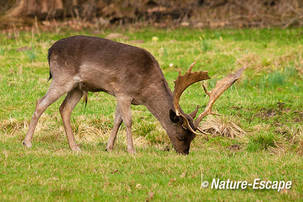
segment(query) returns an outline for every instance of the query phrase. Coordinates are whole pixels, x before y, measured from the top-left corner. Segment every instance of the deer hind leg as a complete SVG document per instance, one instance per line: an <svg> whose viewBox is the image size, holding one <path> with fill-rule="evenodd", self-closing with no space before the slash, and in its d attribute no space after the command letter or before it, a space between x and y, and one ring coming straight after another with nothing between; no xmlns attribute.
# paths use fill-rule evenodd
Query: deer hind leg
<svg viewBox="0 0 303 202"><path fill-rule="evenodd" d="M47 108L49 106L53 103L65 93L68 91L69 91L66 85L57 85L55 81L54 80L51 84L49 89L44 97L37 101L36 108L31 120L29 127L29 129L23 142L23 145L29 148L30 147L32 146L32 143L31 143L36 126L39 119L43 113Z"/></svg>
<svg viewBox="0 0 303 202"><path fill-rule="evenodd" d="M70 123L71 113L74 108L80 100L83 95L83 93L80 89L76 88L77 89L74 89L68 93L65 99L59 108L65 130L69 145L71 150L76 151L81 151L77 144L76 144L75 140Z"/></svg>
<svg viewBox="0 0 303 202"><path fill-rule="evenodd" d="M118 105L120 114L123 121L126 127L127 133L127 148L128 152L132 154L136 152L135 151L133 144L132 134L131 129L132 123L131 110L130 105L131 107L131 98L126 96L117 96Z"/></svg>
<svg viewBox="0 0 303 202"><path fill-rule="evenodd" d="M117 134L122 122L122 118L119 111L119 105L117 105L115 115L114 125L112 130L107 144L106 151L112 151L114 146Z"/></svg>

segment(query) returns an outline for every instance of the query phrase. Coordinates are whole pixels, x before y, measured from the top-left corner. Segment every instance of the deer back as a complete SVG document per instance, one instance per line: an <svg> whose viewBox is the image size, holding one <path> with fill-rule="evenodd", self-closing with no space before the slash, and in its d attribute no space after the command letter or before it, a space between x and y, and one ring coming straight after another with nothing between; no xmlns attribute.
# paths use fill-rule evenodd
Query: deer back
<svg viewBox="0 0 303 202"><path fill-rule="evenodd" d="M124 94L133 97L133 103L140 104L144 104L147 95L157 94L156 90L161 90L165 81L163 74L155 58L148 52L144 49L101 38L84 36L75 36L63 39L56 42L49 50L50 73L54 80L63 80L74 79L83 91L104 91L113 95Z"/></svg>

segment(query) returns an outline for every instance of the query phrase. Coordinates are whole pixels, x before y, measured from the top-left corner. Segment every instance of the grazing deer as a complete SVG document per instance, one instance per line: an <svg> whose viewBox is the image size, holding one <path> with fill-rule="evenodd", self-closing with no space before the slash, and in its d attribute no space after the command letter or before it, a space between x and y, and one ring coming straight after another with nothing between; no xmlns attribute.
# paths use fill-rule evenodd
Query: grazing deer
<svg viewBox="0 0 303 202"><path fill-rule="evenodd" d="M75 141L70 122L71 112L84 94L85 97L88 91L94 92L103 91L108 93L116 97L117 101L114 123L106 149L110 152L113 148L118 130L122 122L125 124L127 133L127 149L129 153L135 153L131 130L132 122L130 104L139 105L145 105L150 112L159 120L162 126L166 131L175 150L179 153L188 154L191 142L199 131L198 125L205 116L211 113L212 106L216 99L230 86L239 78L244 69L240 69L236 72L217 82L216 86L212 92L208 92L204 85L203 87L206 93L209 97L209 102L204 112L194 121L198 108L190 114L185 114L179 106L179 100L182 93L187 87L196 82L209 79L208 72L191 72L194 62L190 67L185 76L179 75L175 83L175 88L173 92L170 90L157 61L150 53L143 49L101 38L84 36L74 36L56 41L48 51L48 60L50 68L50 79L53 78L50 86L45 96L38 100L29 128L23 143L27 147L32 147L31 141L39 118L44 111L61 96L67 93L66 97L59 109L61 114L70 149L74 151L81 151Z"/></svg>

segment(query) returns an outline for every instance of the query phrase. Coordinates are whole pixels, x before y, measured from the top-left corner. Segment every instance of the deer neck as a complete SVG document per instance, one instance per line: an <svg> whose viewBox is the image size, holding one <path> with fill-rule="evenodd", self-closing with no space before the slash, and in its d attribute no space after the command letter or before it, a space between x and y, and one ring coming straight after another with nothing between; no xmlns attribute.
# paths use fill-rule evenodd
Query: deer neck
<svg viewBox="0 0 303 202"><path fill-rule="evenodd" d="M160 88L155 94L153 91L152 97L151 95L145 104L145 105L148 109L157 119L161 124L164 129L168 132L172 129L175 125L170 119L169 113L170 109L173 109L173 98L172 93L167 84L165 80L164 82L164 88Z"/></svg>

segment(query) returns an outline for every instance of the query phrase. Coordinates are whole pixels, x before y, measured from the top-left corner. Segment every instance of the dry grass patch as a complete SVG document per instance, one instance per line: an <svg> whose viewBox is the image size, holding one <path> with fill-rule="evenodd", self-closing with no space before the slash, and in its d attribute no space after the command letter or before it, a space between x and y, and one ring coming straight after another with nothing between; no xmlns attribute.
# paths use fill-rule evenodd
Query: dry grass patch
<svg viewBox="0 0 303 202"><path fill-rule="evenodd" d="M9 119L0 121L0 130L1 132L2 130L4 135L8 135L12 136L16 134L17 132L26 130L28 127L28 123L25 121L20 121L16 119L12 118Z"/></svg>
<svg viewBox="0 0 303 202"><path fill-rule="evenodd" d="M206 121L202 122L200 129L206 134L212 135L216 136L217 135L225 137L234 138L239 137L243 137L246 133L243 129L234 122L222 116L219 117L209 116Z"/></svg>
<svg viewBox="0 0 303 202"><path fill-rule="evenodd" d="M303 71L301 67L302 65L302 48L298 48L294 49L292 48L290 49L289 49L284 53L278 55L274 55L275 50L271 50L269 49L266 53L262 55L252 52L247 53L242 55L241 56L237 61L240 65L249 67L253 69L255 73L255 74L259 74L265 71L269 71L282 69L286 66L292 63L294 63L297 70L303 75Z"/></svg>
<svg viewBox="0 0 303 202"><path fill-rule="evenodd" d="M260 61L260 56L254 53L247 53L247 54L240 56L242 57L238 59L237 62L238 63L242 66L246 66L251 68L255 70L262 69L262 66L257 62Z"/></svg>

